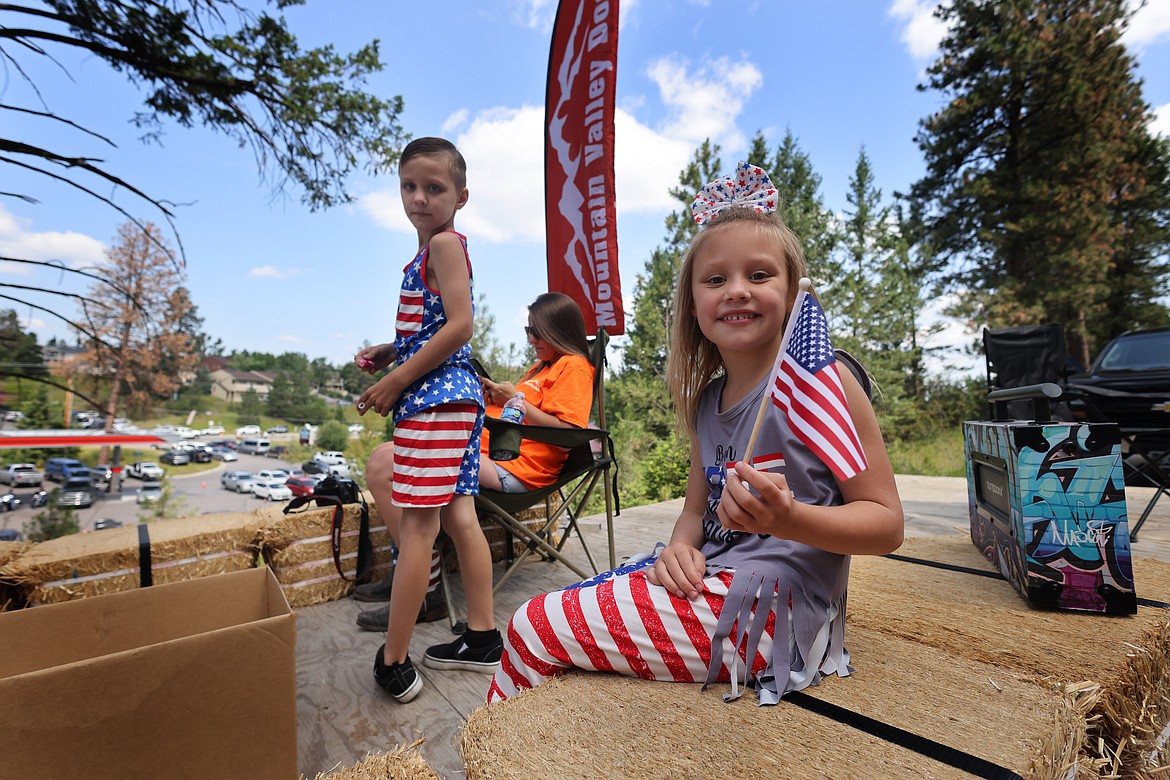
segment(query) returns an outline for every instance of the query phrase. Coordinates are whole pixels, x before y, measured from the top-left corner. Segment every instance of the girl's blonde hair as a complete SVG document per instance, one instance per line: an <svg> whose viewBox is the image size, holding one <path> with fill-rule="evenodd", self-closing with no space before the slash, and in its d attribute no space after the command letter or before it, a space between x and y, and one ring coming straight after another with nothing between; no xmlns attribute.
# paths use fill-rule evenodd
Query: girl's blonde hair
<svg viewBox="0 0 1170 780"><path fill-rule="evenodd" d="M762 213L750 208L733 207L726 209L706 224L693 240L684 254L677 281L671 338L667 362L667 377L680 429L692 439L696 438L696 421L701 393L724 370L723 362L716 346L702 333L694 316L695 303L692 288L695 257L705 244L718 238L719 234L732 225L750 226L762 233L773 237L787 267L788 298L785 325L797 292L799 280L808 275L802 248L797 238L784 223L778 213ZM771 360L774 356L762 356L761 360Z"/></svg>

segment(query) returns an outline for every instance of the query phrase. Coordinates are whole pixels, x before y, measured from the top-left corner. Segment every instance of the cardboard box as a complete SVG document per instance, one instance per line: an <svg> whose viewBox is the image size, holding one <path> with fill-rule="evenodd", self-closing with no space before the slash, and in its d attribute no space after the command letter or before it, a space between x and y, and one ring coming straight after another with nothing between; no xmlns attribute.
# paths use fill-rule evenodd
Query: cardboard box
<svg viewBox="0 0 1170 780"><path fill-rule="evenodd" d="M295 619L274 577L267 569L259 568L0 614L0 733L4 737L3 775L30 779L159 777L174 778L296 778L297 770L295 682Z"/></svg>
<svg viewBox="0 0 1170 780"><path fill-rule="evenodd" d="M1119 434L1116 424L1012 422L967 422L963 424L969 498L970 530L973 543L1033 607L1124 614L1136 613L1136 596L1132 570Z"/></svg>

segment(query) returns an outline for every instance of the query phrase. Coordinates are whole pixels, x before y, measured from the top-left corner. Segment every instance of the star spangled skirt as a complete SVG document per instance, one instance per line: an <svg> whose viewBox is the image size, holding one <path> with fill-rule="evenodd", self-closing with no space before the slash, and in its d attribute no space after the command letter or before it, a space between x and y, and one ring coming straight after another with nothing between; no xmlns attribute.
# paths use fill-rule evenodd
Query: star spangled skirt
<svg viewBox="0 0 1170 780"><path fill-rule="evenodd" d="M488 692L487 703L501 701L570 669L609 672L651 680L700 683L732 683L728 701L739 697L749 687L756 688L759 704L775 704L784 693L818 683L827 674L849 675L849 655L844 646L845 594L832 601L807 590L781 566L771 570L716 571L703 579L704 589L695 601L677 597L648 581L645 570L656 558L648 557L566 589L533 598L516 610L505 633L503 657Z"/></svg>

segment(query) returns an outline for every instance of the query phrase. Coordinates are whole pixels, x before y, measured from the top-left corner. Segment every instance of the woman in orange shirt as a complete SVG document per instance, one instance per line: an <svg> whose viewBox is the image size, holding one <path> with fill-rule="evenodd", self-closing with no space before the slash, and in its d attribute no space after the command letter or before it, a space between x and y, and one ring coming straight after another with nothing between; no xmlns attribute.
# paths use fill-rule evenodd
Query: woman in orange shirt
<svg viewBox="0 0 1170 780"><path fill-rule="evenodd" d="M575 301L562 293L551 292L539 295L529 307L529 318L525 331L538 360L516 384L480 378L484 387L487 416L499 417L503 404L518 392L525 393L525 424L556 427L586 427L593 398L594 368L590 358L583 317ZM489 458L490 436L485 428L481 441L480 486L499 491L519 494L555 483L568 453L560 447L525 439L521 442L518 458L506 461L494 461Z"/></svg>

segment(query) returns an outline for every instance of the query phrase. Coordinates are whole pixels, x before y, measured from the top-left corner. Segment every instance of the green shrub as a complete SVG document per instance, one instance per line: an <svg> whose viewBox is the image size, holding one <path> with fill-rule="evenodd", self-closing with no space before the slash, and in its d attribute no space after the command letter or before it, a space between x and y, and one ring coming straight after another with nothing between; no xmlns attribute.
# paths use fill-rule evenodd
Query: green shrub
<svg viewBox="0 0 1170 780"><path fill-rule="evenodd" d="M71 507L60 507L56 505L57 488L49 492L49 501L45 509L34 514L26 527L26 537L31 542L39 543L52 539L75 534L80 531L80 526L74 511Z"/></svg>
<svg viewBox="0 0 1170 780"><path fill-rule="evenodd" d="M330 420L322 423L317 432L317 447L322 450L345 451L349 437L349 432L347 426L341 422L334 420Z"/></svg>

